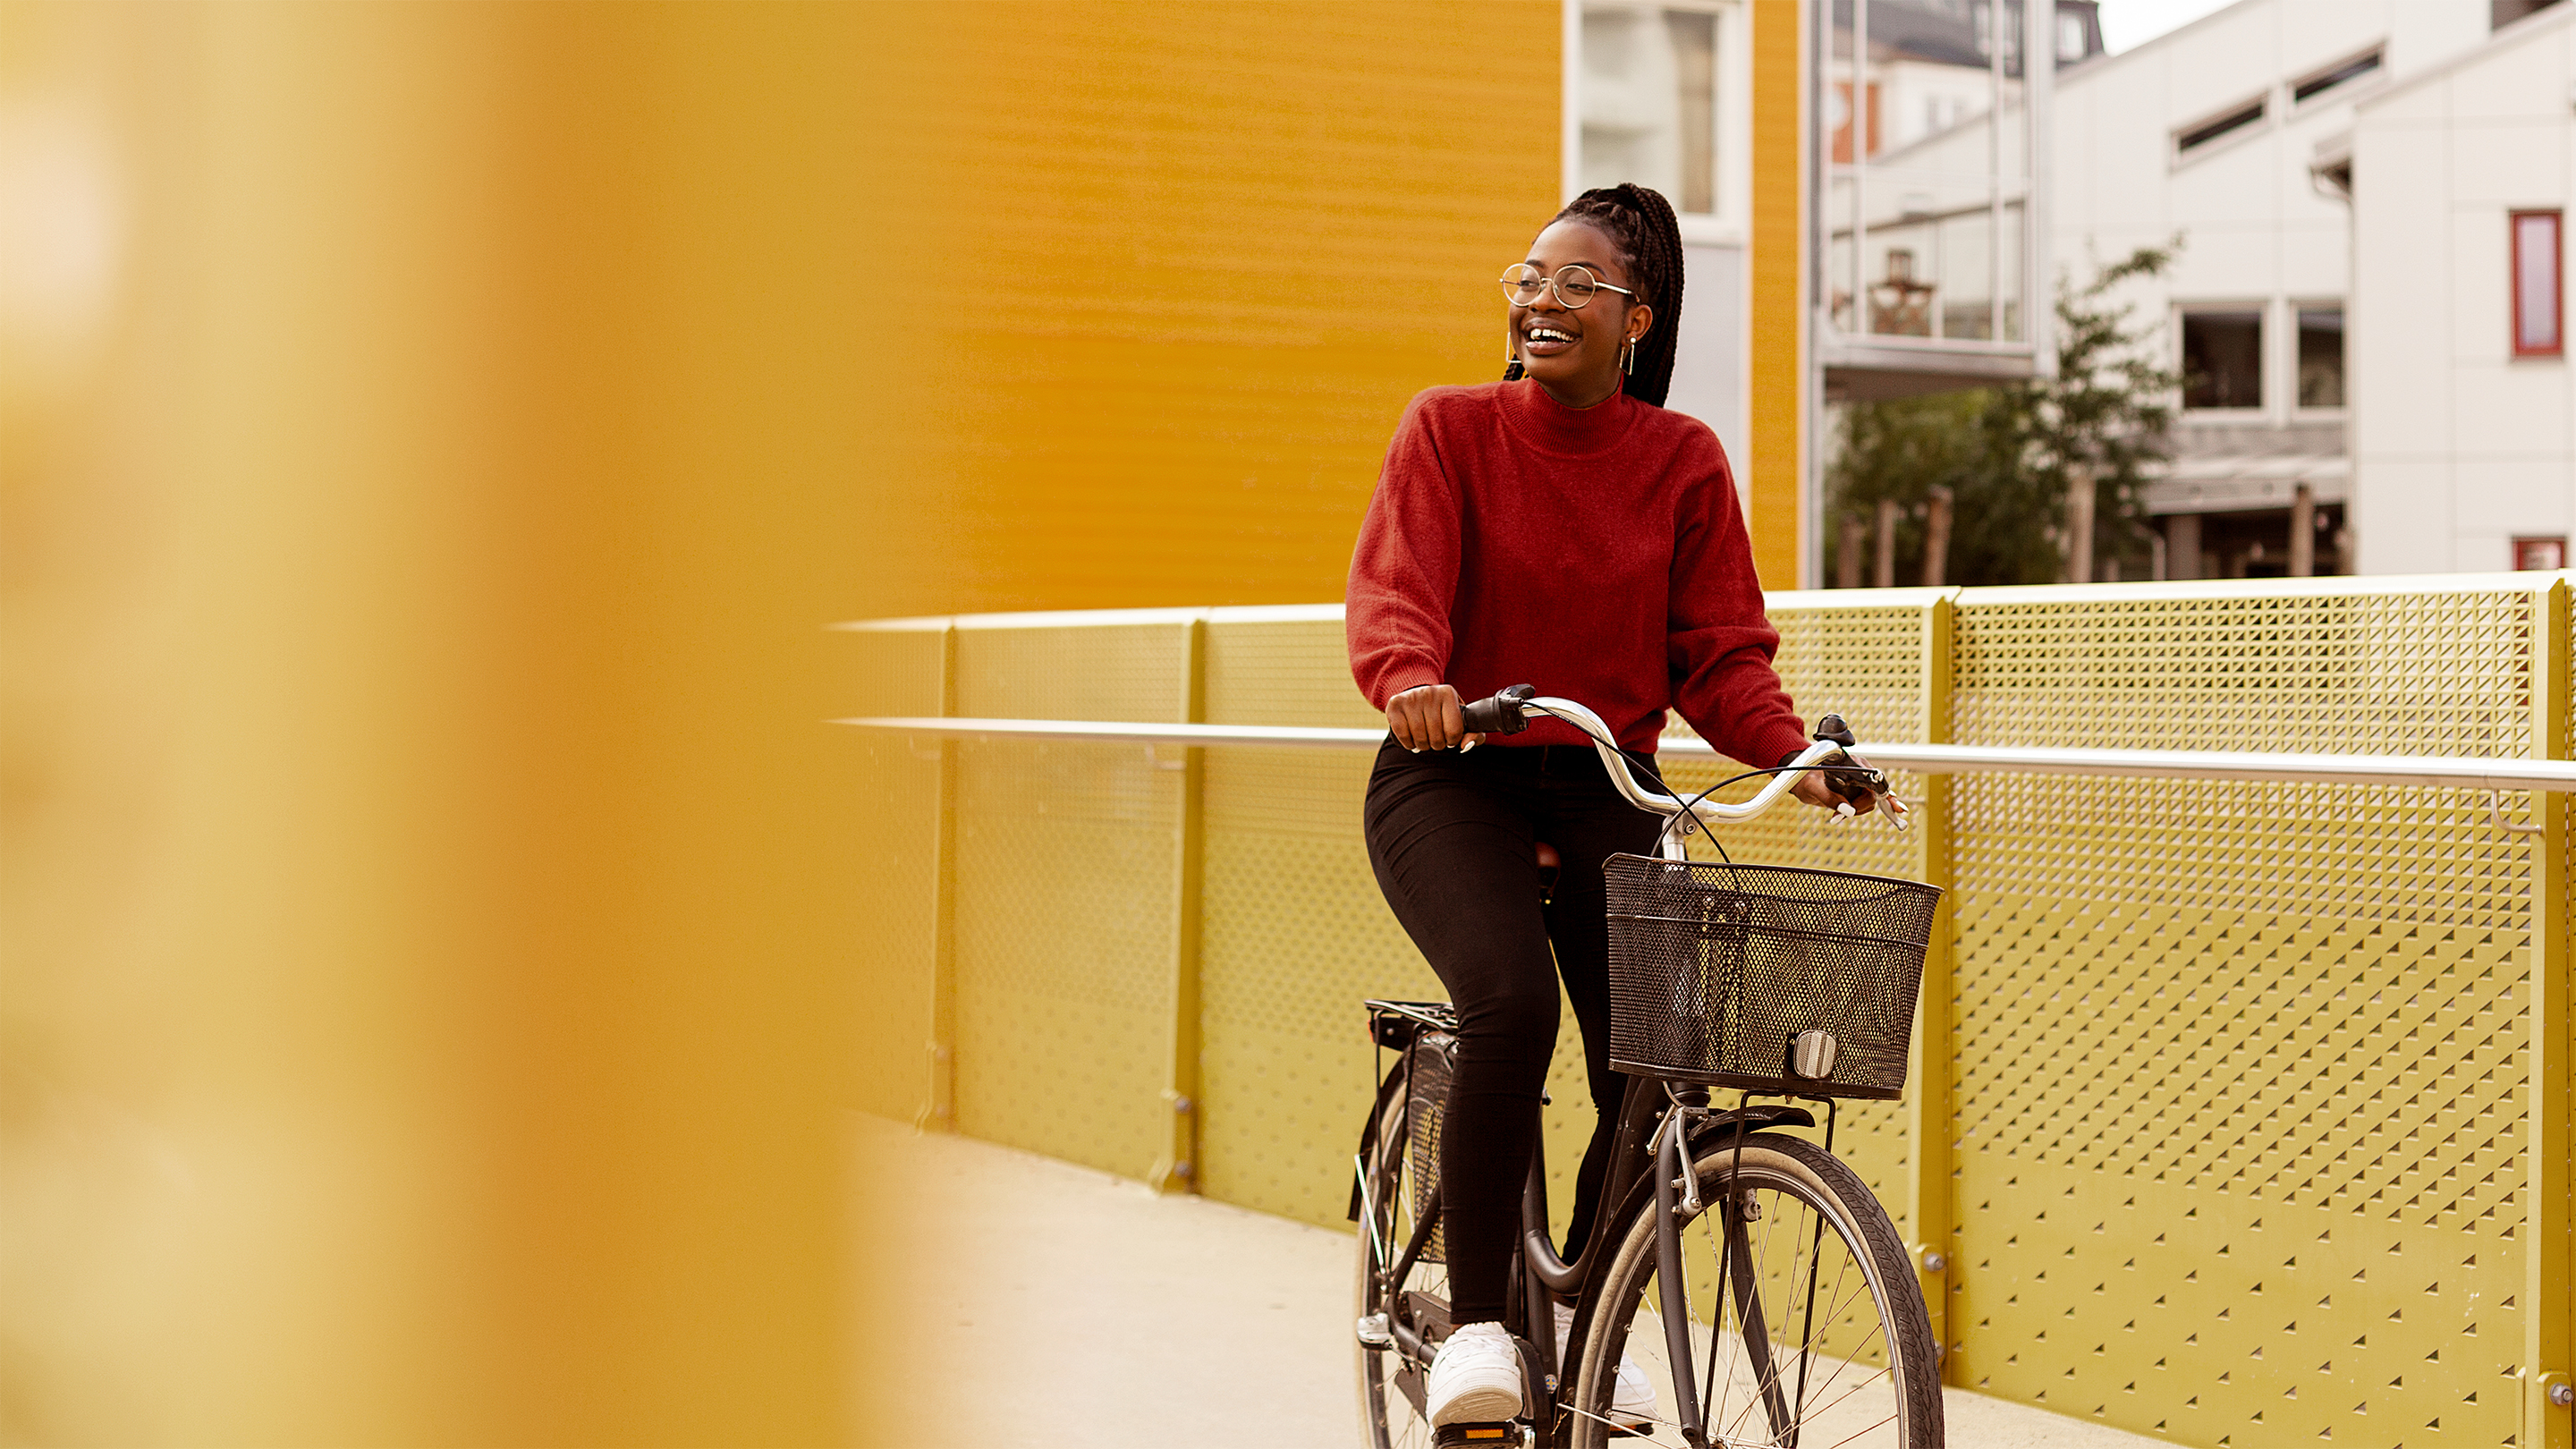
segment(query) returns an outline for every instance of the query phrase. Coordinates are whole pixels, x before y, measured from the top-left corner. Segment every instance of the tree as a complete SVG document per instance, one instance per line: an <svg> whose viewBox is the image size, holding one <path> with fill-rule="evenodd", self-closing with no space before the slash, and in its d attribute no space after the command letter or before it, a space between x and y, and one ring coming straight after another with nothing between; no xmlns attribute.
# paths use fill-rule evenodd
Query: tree
<svg viewBox="0 0 2576 1449"><path fill-rule="evenodd" d="M2060 342L2057 378L1852 405L1844 410L1838 454L1828 473L1829 517L1873 517L1881 500L1897 504L1897 578L1922 579L1926 506L1935 487L1950 489L1954 514L1944 581L1959 584L2047 583L2061 577L2067 555L2065 528L2071 482L2080 470L2094 481L2092 557L2130 577L2145 577L2149 535L2139 494L2147 465L2165 456L2178 375L2162 366L2148 346L2156 326L2132 324L2133 305L2113 303L2110 293L2129 279L2163 274L2182 244L2179 236L2164 246L2142 248L2104 268L2080 291L2061 281L2055 306Z"/></svg>

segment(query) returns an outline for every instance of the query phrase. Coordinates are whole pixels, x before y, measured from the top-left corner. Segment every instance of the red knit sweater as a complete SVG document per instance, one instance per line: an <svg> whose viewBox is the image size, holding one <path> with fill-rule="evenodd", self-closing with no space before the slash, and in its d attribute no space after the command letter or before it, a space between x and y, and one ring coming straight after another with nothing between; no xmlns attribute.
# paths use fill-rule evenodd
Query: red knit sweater
<svg viewBox="0 0 2576 1449"><path fill-rule="evenodd" d="M1698 420L1617 394L1591 409L1569 410L1529 381L1427 389L1412 402L1396 432L1356 547L1345 607L1352 672L1373 706L1414 685L1448 683L1470 700L1519 682L1593 707L1627 748L1651 751L1672 707L1722 752L1756 766L1773 765L1808 742L1771 663L1779 638L1768 621L1728 463L1713 433ZM1570 726L1547 719L1488 745L1579 744L1584 737Z"/></svg>

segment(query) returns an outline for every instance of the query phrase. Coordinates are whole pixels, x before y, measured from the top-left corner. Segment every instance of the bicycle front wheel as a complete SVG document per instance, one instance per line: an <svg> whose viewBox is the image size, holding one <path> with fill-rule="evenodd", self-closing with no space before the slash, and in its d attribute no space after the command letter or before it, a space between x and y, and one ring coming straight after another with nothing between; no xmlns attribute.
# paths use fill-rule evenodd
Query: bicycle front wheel
<svg viewBox="0 0 2576 1449"><path fill-rule="evenodd" d="M1939 1449L1945 1435L1937 1356L1919 1283L1893 1226L1863 1182L1841 1162L1806 1140L1760 1132L1744 1138L1740 1152L1721 1133L1693 1164L1704 1210L1680 1224L1683 1301L1688 1307L1693 1380L1711 1445ZM1624 1351L1649 1378L1658 1399L1644 1442L1683 1444L1661 1305L1655 1211L1650 1204L1626 1224L1605 1277L1601 1312L1579 1355L1574 1442L1583 1449L1599 1449L1609 1440L1616 1375Z"/></svg>
<svg viewBox="0 0 2576 1449"><path fill-rule="evenodd" d="M1414 1179L1430 1164L1417 1161L1409 1129L1408 1081L1394 1087L1358 1163L1362 1205L1357 1242L1356 1306L1362 1325L1387 1319L1394 1311L1389 1274L1414 1234L1424 1185ZM1423 1404L1428 1370L1391 1344L1374 1346L1363 1336L1356 1351L1359 1403L1364 1442L1376 1449L1428 1449L1434 1438ZM1448 1289L1445 1265L1417 1261L1402 1288L1412 1297L1417 1321L1425 1310L1446 1318Z"/></svg>

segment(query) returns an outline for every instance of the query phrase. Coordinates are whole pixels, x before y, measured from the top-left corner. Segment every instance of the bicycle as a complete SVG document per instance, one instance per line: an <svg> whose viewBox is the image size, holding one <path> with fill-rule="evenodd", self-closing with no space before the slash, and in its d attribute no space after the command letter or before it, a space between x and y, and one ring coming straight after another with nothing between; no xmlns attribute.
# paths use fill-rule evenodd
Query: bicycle
<svg viewBox="0 0 2576 1449"><path fill-rule="evenodd" d="M1597 714L1519 685L1466 708L1469 732L1516 733L1542 714L1572 723L1593 739L1614 784L1634 805L1669 817L1655 857L1611 857L1612 1065L1627 1076L1600 1213L1569 1263L1550 1241L1543 1165L1533 1153L1503 1322L1523 1358L1525 1416L1507 1423L1428 1425L1424 1390L1431 1356L1450 1329L1439 1226L1438 1128L1456 1022L1446 1002L1365 1001L1383 1070L1355 1160L1349 1217L1358 1224L1358 1369L1363 1421L1373 1446L1514 1444L1523 1449L1597 1449L1614 1438L1708 1449L1940 1448L1944 1434L1938 1350L1911 1259L1880 1203L1831 1149L1837 1099L1901 1095L1911 1021L1937 890L1911 882L1688 859L1687 835L1767 811L1805 770L1825 769L1840 793L1871 789L1902 827L1902 808L1836 715L1820 719L1815 742L1742 804L1680 798L1640 784ZM1643 1418L1614 1416L1615 1372L1629 1350L1658 1386L1657 1413ZM1553 1303L1574 1301L1567 1365L1556 1363ZM1801 1100L1825 1107L1822 1145L1778 1129L1818 1125ZM1741 1093L1731 1109L1711 1105L1712 1087Z"/></svg>

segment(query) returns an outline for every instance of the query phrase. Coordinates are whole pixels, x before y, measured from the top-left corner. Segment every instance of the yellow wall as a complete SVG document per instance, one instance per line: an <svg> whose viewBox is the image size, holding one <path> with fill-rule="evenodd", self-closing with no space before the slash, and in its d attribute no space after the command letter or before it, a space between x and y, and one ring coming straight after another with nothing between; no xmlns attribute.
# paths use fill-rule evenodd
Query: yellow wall
<svg viewBox="0 0 2576 1449"><path fill-rule="evenodd" d="M1752 0L1752 215L1750 228L1748 520L1757 567L1765 589L1776 591L1801 587L1800 501L1804 484L1804 431L1807 381L1803 355L1804 251L1802 111L1804 6L1798 0Z"/></svg>
<svg viewBox="0 0 2576 1449"><path fill-rule="evenodd" d="M985 4L948 11L916 60L931 106L907 122L920 199L896 233L938 232L948 247L926 270L944 282L934 405L877 461L942 545L889 583L906 613L1337 600L1358 522L1400 408L1421 387L1499 375L1502 314L1487 275L1518 254L1559 202L1560 8L1554 1L1246 4ZM1796 587L1803 373L1798 346L1800 0L1756 0L1750 446L1745 457L1758 562L1770 588Z"/></svg>
<svg viewBox="0 0 2576 1449"><path fill-rule="evenodd" d="M948 251L900 245L906 271L938 288L937 405L916 419L897 456L946 546L900 584L907 612L1338 600L1360 516L1402 405L1421 387L1500 376L1504 309L1492 283L1558 205L1559 9L1551 0L1387 4L1050 4L959 7L926 65L946 95L980 94L990 105L940 105L909 137L931 179L905 211L906 227L939 230Z"/></svg>

